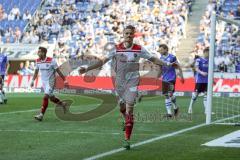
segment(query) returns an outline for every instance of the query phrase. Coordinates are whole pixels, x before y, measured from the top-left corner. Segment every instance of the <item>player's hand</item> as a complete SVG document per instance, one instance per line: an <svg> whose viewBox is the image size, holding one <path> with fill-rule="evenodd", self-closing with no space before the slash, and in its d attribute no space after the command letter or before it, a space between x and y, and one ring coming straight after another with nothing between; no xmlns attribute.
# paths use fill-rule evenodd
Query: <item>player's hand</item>
<svg viewBox="0 0 240 160"><path fill-rule="evenodd" d="M204 76L207 76L209 74L206 72L202 72L200 73Z"/></svg>
<svg viewBox="0 0 240 160"><path fill-rule="evenodd" d="M173 68L178 68L179 67L179 63L175 62L171 63L166 64L169 66L175 67Z"/></svg>
<svg viewBox="0 0 240 160"><path fill-rule="evenodd" d="M83 74L87 72L87 68L85 67L80 67L79 72L79 74Z"/></svg>

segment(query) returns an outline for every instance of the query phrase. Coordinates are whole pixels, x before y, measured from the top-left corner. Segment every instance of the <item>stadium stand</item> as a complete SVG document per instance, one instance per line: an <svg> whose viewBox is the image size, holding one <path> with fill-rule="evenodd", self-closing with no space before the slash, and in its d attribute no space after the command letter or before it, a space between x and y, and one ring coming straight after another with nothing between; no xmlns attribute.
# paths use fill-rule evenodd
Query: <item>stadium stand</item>
<svg viewBox="0 0 240 160"><path fill-rule="evenodd" d="M215 65L216 71L221 72L232 72L230 73L236 72L240 73L240 61L239 57L240 49L240 37L239 33L240 33L239 27L234 26L223 22L218 24L217 28L216 37L216 44L217 44L216 48ZM223 1L210 1L208 6L207 7L204 15L200 23L200 34L198 38L196 46L193 53L197 55L202 54L203 49L210 46L209 42L210 40L210 22L211 24L210 16L210 12L215 11L219 14L227 18L232 19L239 20L240 6L240 2L237 0L227 0Z"/></svg>
<svg viewBox="0 0 240 160"><path fill-rule="evenodd" d="M31 14L32 16L37 9L41 2L41 0L28 1L20 0L14 0L8 1L4 0L0 0L0 33L1 39L0 43L19 43L22 36L22 33L27 24Z"/></svg>

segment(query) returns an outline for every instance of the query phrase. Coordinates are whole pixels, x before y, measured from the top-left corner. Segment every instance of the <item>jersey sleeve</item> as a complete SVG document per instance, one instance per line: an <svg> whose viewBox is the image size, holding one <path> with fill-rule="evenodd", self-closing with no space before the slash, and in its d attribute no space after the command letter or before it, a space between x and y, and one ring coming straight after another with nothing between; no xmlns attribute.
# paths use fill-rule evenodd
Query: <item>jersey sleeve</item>
<svg viewBox="0 0 240 160"><path fill-rule="evenodd" d="M153 57L153 55L143 47L142 46L141 51L140 57L145 59L149 59Z"/></svg>
<svg viewBox="0 0 240 160"><path fill-rule="evenodd" d="M198 59L200 58L196 59L195 63L195 67L199 68L200 63L200 59Z"/></svg>
<svg viewBox="0 0 240 160"><path fill-rule="evenodd" d="M54 69L57 69L58 67L58 65L55 59L52 59L51 65L52 65Z"/></svg>
<svg viewBox="0 0 240 160"><path fill-rule="evenodd" d="M179 61L177 59L176 56L173 56L172 61L172 63L177 62Z"/></svg>

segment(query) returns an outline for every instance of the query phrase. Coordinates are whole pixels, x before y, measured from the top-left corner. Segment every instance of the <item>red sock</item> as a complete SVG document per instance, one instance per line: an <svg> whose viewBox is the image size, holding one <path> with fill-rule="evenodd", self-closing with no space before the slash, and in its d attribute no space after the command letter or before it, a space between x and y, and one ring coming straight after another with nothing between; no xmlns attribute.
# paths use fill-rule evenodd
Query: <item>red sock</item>
<svg viewBox="0 0 240 160"><path fill-rule="evenodd" d="M46 97L44 97L42 102L41 113L44 114L48 106L48 98Z"/></svg>
<svg viewBox="0 0 240 160"><path fill-rule="evenodd" d="M54 97L50 97L51 102L55 103L56 104L60 104L61 102L57 97L53 96Z"/></svg>
<svg viewBox="0 0 240 160"><path fill-rule="evenodd" d="M133 114L126 114L125 121L125 139L128 140L130 139L133 127L134 121Z"/></svg>

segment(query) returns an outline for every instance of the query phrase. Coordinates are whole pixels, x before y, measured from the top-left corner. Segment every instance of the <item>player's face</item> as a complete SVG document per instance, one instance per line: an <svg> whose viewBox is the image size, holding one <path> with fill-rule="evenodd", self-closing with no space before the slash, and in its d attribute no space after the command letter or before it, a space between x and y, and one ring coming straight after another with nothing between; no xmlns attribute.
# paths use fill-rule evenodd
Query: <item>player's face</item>
<svg viewBox="0 0 240 160"><path fill-rule="evenodd" d="M159 47L158 50L159 53L163 55L167 55L167 49L163 48L164 47Z"/></svg>
<svg viewBox="0 0 240 160"><path fill-rule="evenodd" d="M38 51L38 55L40 59L44 59L45 57L45 53L43 52L39 49Z"/></svg>
<svg viewBox="0 0 240 160"><path fill-rule="evenodd" d="M133 42L134 34L134 30L130 29L124 29L123 36L124 38L124 42L127 42L132 43Z"/></svg>

